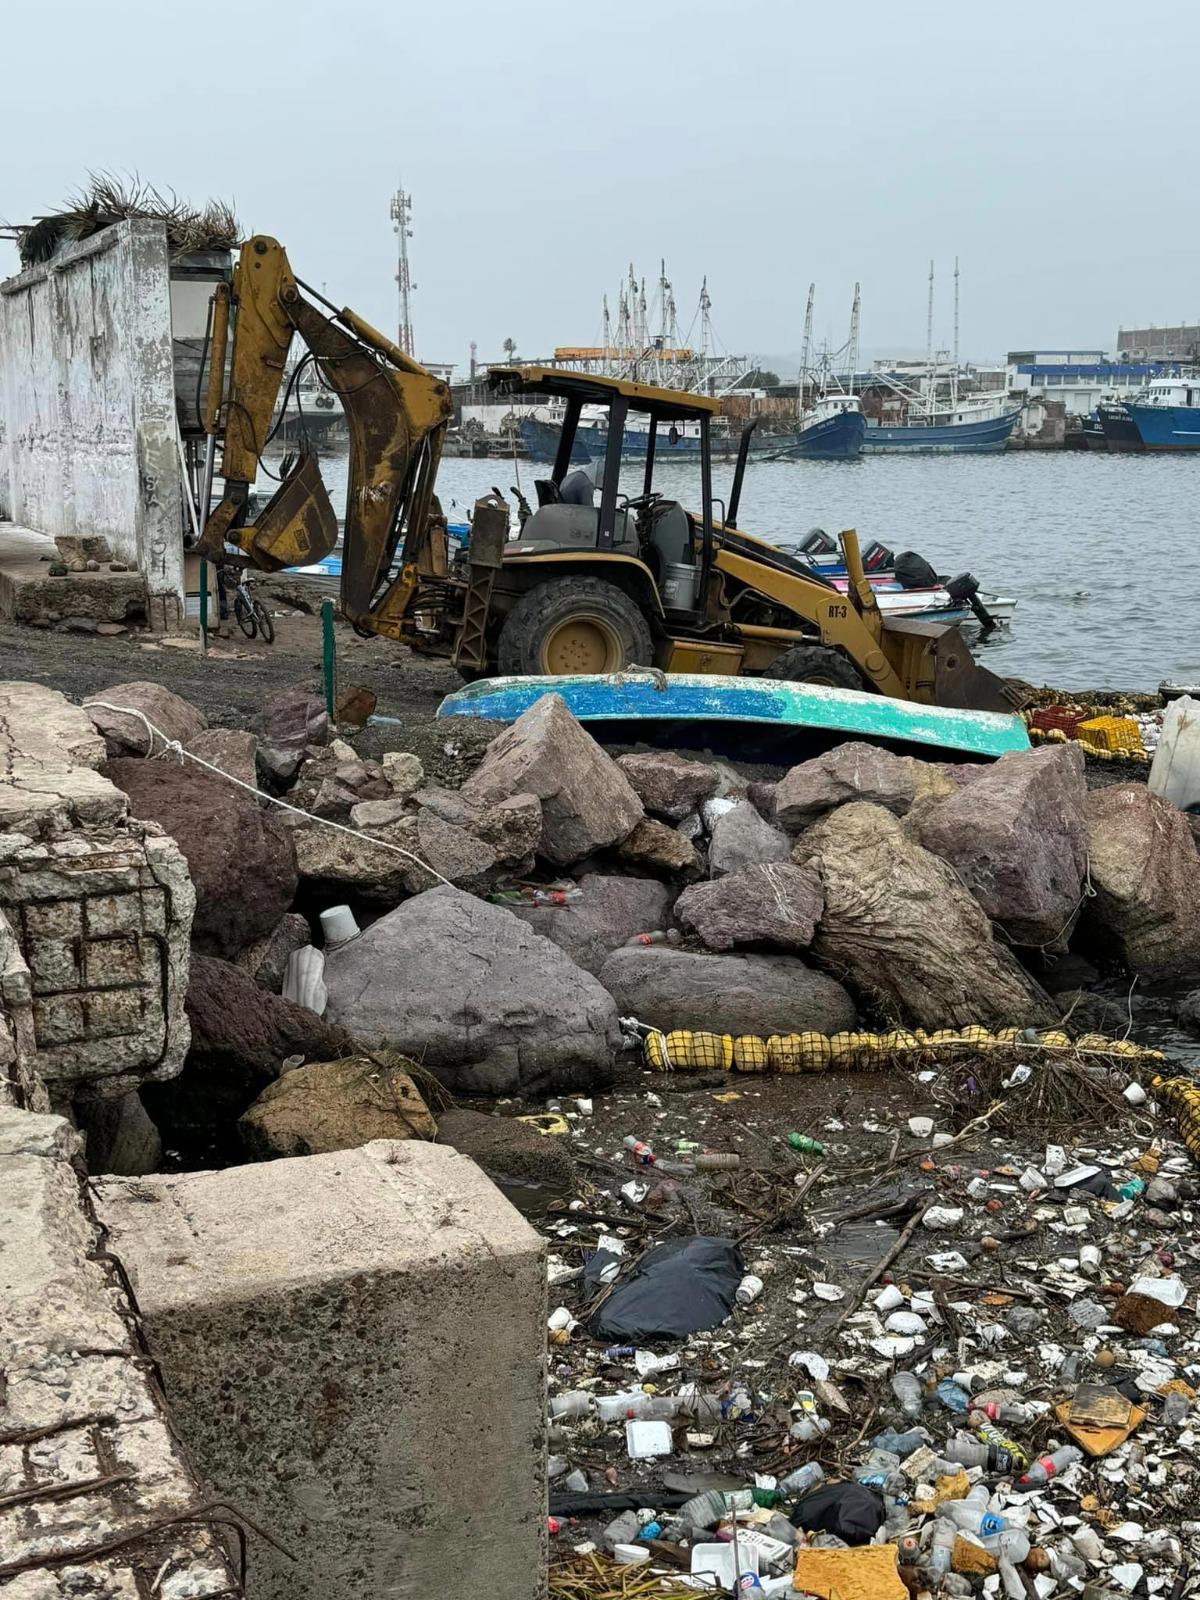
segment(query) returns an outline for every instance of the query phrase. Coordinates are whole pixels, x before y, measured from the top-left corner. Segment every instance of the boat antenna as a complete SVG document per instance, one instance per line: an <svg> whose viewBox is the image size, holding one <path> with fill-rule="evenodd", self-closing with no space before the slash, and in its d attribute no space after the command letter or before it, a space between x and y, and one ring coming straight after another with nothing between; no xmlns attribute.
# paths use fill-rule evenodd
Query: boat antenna
<svg viewBox="0 0 1200 1600"><path fill-rule="evenodd" d="M952 408L956 413L958 402L959 362L959 260L956 255L954 267L954 317L953 340Z"/></svg>
<svg viewBox="0 0 1200 1600"><path fill-rule="evenodd" d="M803 333L797 401L797 419L803 415L804 401L804 390L811 359L812 331L815 291L815 283L810 282L808 293Z"/></svg>
<svg viewBox="0 0 1200 1600"><path fill-rule="evenodd" d="M933 395L932 380L934 355L933 342L934 282L934 263L931 258L929 270L927 317L927 347L926 396L928 409L932 410Z"/></svg>
<svg viewBox="0 0 1200 1600"><path fill-rule="evenodd" d="M858 360L860 310L861 299L860 294L860 285L857 281L854 287L848 347L849 372L847 386L847 392L851 394L855 393L855 379Z"/></svg>
<svg viewBox="0 0 1200 1600"><path fill-rule="evenodd" d="M611 319L606 292L603 297L603 332L604 354L604 369L605 375L610 375L612 366L611 337Z"/></svg>

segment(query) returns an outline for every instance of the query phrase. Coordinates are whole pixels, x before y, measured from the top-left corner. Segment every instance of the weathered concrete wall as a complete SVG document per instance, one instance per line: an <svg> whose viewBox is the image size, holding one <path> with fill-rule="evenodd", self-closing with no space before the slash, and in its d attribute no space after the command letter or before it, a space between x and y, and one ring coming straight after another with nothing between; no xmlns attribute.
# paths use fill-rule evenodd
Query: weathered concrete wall
<svg viewBox="0 0 1200 1600"><path fill-rule="evenodd" d="M78 1173L80 1139L63 1119L0 1106L0 1428L0 1592L24 1600L47 1600L86 1595L92 1600L131 1600L150 1593L208 1600L241 1592L212 1526L164 1527L164 1520L204 1501L137 1340L136 1323L112 1267L101 1256L104 1242L83 1198ZM100 1547L125 1538L131 1541L107 1556Z"/></svg>
<svg viewBox="0 0 1200 1600"><path fill-rule="evenodd" d="M490 1600L537 1600L545 1585L544 1244L470 1160L440 1145L378 1142L351 1151L189 1175L99 1182L97 1210L130 1274L151 1351L160 1366L174 1415L212 1492L232 1499L301 1557L297 1565L259 1544L252 1552L247 1590L254 1600L346 1600L347 1596L487 1595Z"/></svg>
<svg viewBox="0 0 1200 1600"><path fill-rule="evenodd" d="M125 1094L147 1079L171 1078L180 1071L190 1036L183 1008L194 894L186 862L173 840L128 816L128 799L97 771L106 749L86 714L55 691L35 683L0 683L0 908L28 974L10 973L6 986L28 1006L20 1011L33 1071L62 1109L81 1091L112 1096ZM6 968L0 943L0 986Z"/></svg>
<svg viewBox="0 0 1200 1600"><path fill-rule="evenodd" d="M116 555L144 573L150 595L170 597L166 621L182 602L182 478L177 446L169 274L165 226L159 222L131 220L62 250L51 263L24 271L0 285L0 488L11 520L48 534L104 534Z"/></svg>

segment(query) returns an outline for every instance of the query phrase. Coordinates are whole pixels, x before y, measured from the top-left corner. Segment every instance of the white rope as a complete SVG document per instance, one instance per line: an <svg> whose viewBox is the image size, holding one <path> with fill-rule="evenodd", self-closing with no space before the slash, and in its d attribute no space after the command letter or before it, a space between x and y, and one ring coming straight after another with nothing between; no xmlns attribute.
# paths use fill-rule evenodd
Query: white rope
<svg viewBox="0 0 1200 1600"><path fill-rule="evenodd" d="M181 742L165 735L140 709L117 705L100 699L91 699L82 703L84 709L93 706L136 718L144 724L148 737L148 758L174 754L179 760L187 759L257 797L305 819L309 823L315 823L364 842L372 847L391 851L411 861L447 887L457 887L416 854L394 843L374 837L359 830L309 813L238 778L184 748ZM163 749L155 753L154 742L156 735L162 743Z"/></svg>

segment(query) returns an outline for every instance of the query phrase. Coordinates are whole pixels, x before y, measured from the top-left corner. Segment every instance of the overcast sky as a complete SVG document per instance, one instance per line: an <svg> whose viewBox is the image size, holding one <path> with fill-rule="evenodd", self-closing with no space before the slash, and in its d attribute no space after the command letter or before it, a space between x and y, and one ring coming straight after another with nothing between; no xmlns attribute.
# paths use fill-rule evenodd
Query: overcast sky
<svg viewBox="0 0 1200 1600"><path fill-rule="evenodd" d="M413 312L419 356L465 364L472 338L486 360L511 336L526 357L600 338L600 301L633 261L652 280L664 255L685 331L707 272L715 328L725 348L775 357L798 349L808 281L817 281L817 337L844 340L854 280L862 281L862 346L869 353L924 350L928 259L938 265L937 344L951 343L953 256L962 259L962 355L985 360L1025 346L1114 346L1117 326L1200 319L1195 188L1186 168L1187 72L1200 46L1200 5L1169 0L1141 9L1124 0L1008 0L991 6L938 0L465 0L417 5L384 0L242 0L236 8L64 0L7 9L3 26L5 157L0 170L0 218L19 222L54 209L91 168L130 172L189 197L232 199L244 226L282 239L297 273L391 333L397 323L389 198L400 176L414 197ZM15 247L0 242L0 266L15 269Z"/></svg>

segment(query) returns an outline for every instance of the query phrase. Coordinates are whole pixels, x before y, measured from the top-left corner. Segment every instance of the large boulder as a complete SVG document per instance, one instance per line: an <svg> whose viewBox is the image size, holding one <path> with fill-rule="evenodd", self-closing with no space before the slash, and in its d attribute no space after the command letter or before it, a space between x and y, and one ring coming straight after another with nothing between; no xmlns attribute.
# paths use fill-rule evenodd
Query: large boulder
<svg viewBox="0 0 1200 1600"><path fill-rule="evenodd" d="M770 943L795 951L810 947L824 905L820 879L811 870L781 862L761 863L685 889L676 903L675 914L681 925L695 932L710 950L728 950L739 944Z"/></svg>
<svg viewBox="0 0 1200 1600"><path fill-rule="evenodd" d="M543 822L540 855L556 865L567 866L624 839L644 817L643 807L625 775L575 719L560 695L551 693L544 695L487 746L482 762L460 792L465 800L491 805L518 794L535 794L541 802Z"/></svg>
<svg viewBox="0 0 1200 1600"><path fill-rule="evenodd" d="M380 831L370 840L311 821L294 818L289 821L299 879L321 895L343 897L350 893L377 905L393 906L406 894L405 879L415 864L412 858L417 849L416 824L411 817Z"/></svg>
<svg viewBox="0 0 1200 1600"><path fill-rule="evenodd" d="M226 728L209 728L193 737L187 744L188 751L237 780L253 787L257 787L257 737L249 731Z"/></svg>
<svg viewBox="0 0 1200 1600"><path fill-rule="evenodd" d="M324 700L302 685L269 696L258 719L260 742L257 759L265 772L279 784L290 784L297 775L309 746L325 746L330 742L331 730Z"/></svg>
<svg viewBox="0 0 1200 1600"><path fill-rule="evenodd" d="M674 892L659 881L588 873L579 880L579 897L560 907L547 905L513 908L514 914L539 934L555 943L581 968L596 975L609 954L637 935L665 930L670 920Z"/></svg>
<svg viewBox="0 0 1200 1600"><path fill-rule="evenodd" d="M157 823L175 840L185 858L196 893L196 908L192 930L193 945L204 954L230 957L273 930L294 899L298 878L290 830L279 821L276 812L239 788L190 764L181 765L171 759L148 761L127 758L110 761L106 770L113 783L128 796L134 816Z"/></svg>
<svg viewBox="0 0 1200 1600"><path fill-rule="evenodd" d="M649 814L677 823L717 791L721 773L704 763L684 758L669 752L651 751L619 756L617 763Z"/></svg>
<svg viewBox="0 0 1200 1600"><path fill-rule="evenodd" d="M1017 944L1041 946L1055 942L1069 933L1081 903L1087 860L1086 784L1083 753L1077 744L1060 744L1004 756L972 782L925 810L913 830L922 845L950 864L990 918Z"/></svg>
<svg viewBox="0 0 1200 1600"><path fill-rule="evenodd" d="M916 790L912 761L871 744L853 741L838 745L823 754L792 767L779 782L772 797L774 820L790 832L798 832L831 810L847 802L866 801L883 806L898 815L903 815L914 801Z"/></svg>
<svg viewBox="0 0 1200 1600"><path fill-rule="evenodd" d="M458 1107L440 1113L437 1120L437 1142L447 1145L474 1160L485 1173L500 1185L533 1186L563 1190L573 1186L575 1167L571 1146L563 1139L543 1135L534 1127L515 1118L489 1114Z"/></svg>
<svg viewBox="0 0 1200 1600"><path fill-rule="evenodd" d="M719 816L712 830L709 849L709 873L714 877L743 870L747 867L766 862L788 860L792 849L792 841L785 833L764 819L750 800L743 800Z"/></svg>
<svg viewBox="0 0 1200 1600"><path fill-rule="evenodd" d="M1116 954L1130 971L1149 981L1200 977L1200 863L1186 815L1141 784L1130 783L1093 791L1086 797L1090 878L1095 894L1085 903L1085 927L1099 948Z"/></svg>
<svg viewBox="0 0 1200 1600"><path fill-rule="evenodd" d="M804 837L808 864L820 874L826 902L812 950L820 962L843 977L864 998L907 1021L931 1029L981 1024L985 1026L1050 1023L1055 1015L1048 996L994 940L988 918L950 867L907 836L900 821L883 807L860 802L844 805L812 827Z"/></svg>
<svg viewBox="0 0 1200 1600"><path fill-rule="evenodd" d="M599 979L615 1000L620 1013L662 1030L684 1029L765 1036L802 1031L833 1033L854 1026L855 1005L841 984L788 955L711 955L654 946L618 949L602 966Z"/></svg>
<svg viewBox="0 0 1200 1600"><path fill-rule="evenodd" d="M251 1155L262 1158L305 1156L358 1147L374 1140L434 1139L435 1122L403 1062L395 1057L354 1056L336 1061L311 1063L289 1070L265 1088L239 1120L239 1132Z"/></svg>
<svg viewBox="0 0 1200 1600"><path fill-rule="evenodd" d="M416 819L416 840L414 851L424 865L413 864L403 880L409 893L418 894L443 880L481 893L494 881L498 858L492 847L470 832L430 812L421 811Z"/></svg>
<svg viewBox="0 0 1200 1600"><path fill-rule="evenodd" d="M94 726L103 737L109 757L144 756L165 750L164 739L187 745L207 727L206 718L197 708L158 683L139 680L110 686L84 702L83 707ZM112 705L130 710L113 711ZM153 731L147 727L143 717L152 725Z"/></svg>
<svg viewBox="0 0 1200 1600"><path fill-rule="evenodd" d="M590 1086L609 1079L620 1038L615 1007L596 979L576 966L559 947L542 938L509 911L453 888L438 887L412 898L374 923L358 938L331 952L326 963L327 1021L350 1026L366 1044L394 1049L418 1060L452 1089L485 1094L533 1094L546 1090Z"/></svg>

